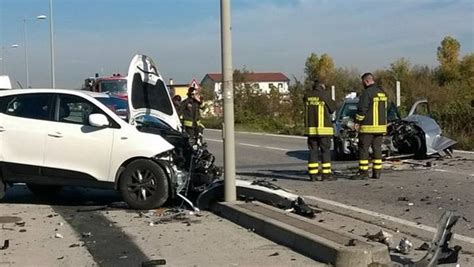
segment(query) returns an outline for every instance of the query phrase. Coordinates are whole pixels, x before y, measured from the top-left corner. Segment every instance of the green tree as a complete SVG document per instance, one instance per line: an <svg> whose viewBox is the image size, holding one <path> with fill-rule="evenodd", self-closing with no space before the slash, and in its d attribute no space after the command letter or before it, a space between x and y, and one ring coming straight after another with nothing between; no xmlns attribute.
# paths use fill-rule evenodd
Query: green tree
<svg viewBox="0 0 474 267"><path fill-rule="evenodd" d="M311 86L312 82L318 78L319 66L319 60L318 56L314 53L311 53L309 57L306 59L305 66L305 76L306 74L305 83L305 87L307 87L307 88Z"/></svg>
<svg viewBox="0 0 474 267"><path fill-rule="evenodd" d="M332 84L334 80L335 74L335 68L333 60L329 55L325 53L319 57L314 53L311 53L309 57L306 59L305 66L305 85L306 89L310 88L314 80L319 80L327 85Z"/></svg>
<svg viewBox="0 0 474 267"><path fill-rule="evenodd" d="M335 69L333 60L329 55L325 53L321 57L319 61L318 70L319 79L324 83L329 86L333 81Z"/></svg>
<svg viewBox="0 0 474 267"><path fill-rule="evenodd" d="M467 82L473 89L474 85L474 53L470 53L470 54L465 55L460 63L460 72L461 78Z"/></svg>
<svg viewBox="0 0 474 267"><path fill-rule="evenodd" d="M441 41L441 45L437 48L437 56L440 66L439 80L441 84L444 84L451 81L455 80L459 78L459 60L460 44L454 37L447 36Z"/></svg>
<svg viewBox="0 0 474 267"><path fill-rule="evenodd" d="M411 68L409 60L405 58L399 58L394 62L390 64L390 70L395 80L402 81L408 79L410 74Z"/></svg>

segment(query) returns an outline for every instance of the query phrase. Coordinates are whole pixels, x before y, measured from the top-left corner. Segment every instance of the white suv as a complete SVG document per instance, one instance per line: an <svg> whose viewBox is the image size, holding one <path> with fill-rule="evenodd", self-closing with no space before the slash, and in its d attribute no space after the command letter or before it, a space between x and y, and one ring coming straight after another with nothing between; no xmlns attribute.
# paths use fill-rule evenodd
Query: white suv
<svg viewBox="0 0 474 267"><path fill-rule="evenodd" d="M186 187L191 155L186 155L186 140L181 134L181 125L165 84L151 59L142 55L136 55L130 65L128 79L128 114L123 115L123 109L127 107L126 100L116 99L123 116L117 115L113 100L104 94L73 90L43 89L9 90L0 91L0 162L1 166L0 187L0 199L4 195L7 184L24 183L34 192L49 193L66 185L74 185L118 189L131 208L140 209L148 209L160 206L171 197L175 196ZM175 144L180 144L180 148L176 150Z"/></svg>

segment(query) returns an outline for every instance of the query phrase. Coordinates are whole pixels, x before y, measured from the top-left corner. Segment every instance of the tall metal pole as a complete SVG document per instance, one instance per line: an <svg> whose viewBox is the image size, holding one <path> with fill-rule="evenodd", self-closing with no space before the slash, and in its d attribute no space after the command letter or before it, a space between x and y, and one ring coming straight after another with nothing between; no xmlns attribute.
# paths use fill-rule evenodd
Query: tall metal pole
<svg viewBox="0 0 474 267"><path fill-rule="evenodd" d="M231 5L230 0L221 0L221 42L222 64L223 99L224 103L224 125L223 129L224 147L224 175L225 193L224 197L226 202L231 202L236 200L235 169L235 146L234 123L233 83L232 52L231 29L231 14L230 9Z"/></svg>
<svg viewBox="0 0 474 267"><path fill-rule="evenodd" d="M50 42L51 66L51 85L54 90L55 87L55 67L54 60L55 62L54 51L54 44L53 21L53 11L52 0L50 0L49 3L50 15L49 19L50 35Z"/></svg>
<svg viewBox="0 0 474 267"><path fill-rule="evenodd" d="M25 63L26 81L26 88L29 88L29 71L28 54L28 46L27 41L28 43L27 32L27 22L26 18L23 19L24 25L24 38L25 56Z"/></svg>
<svg viewBox="0 0 474 267"><path fill-rule="evenodd" d="M398 108L401 104L401 92L400 81L396 81L396 105Z"/></svg>
<svg viewBox="0 0 474 267"><path fill-rule="evenodd" d="M2 46L0 48L1 49L0 60L2 64L2 74L6 74L5 69L5 48L6 47Z"/></svg>

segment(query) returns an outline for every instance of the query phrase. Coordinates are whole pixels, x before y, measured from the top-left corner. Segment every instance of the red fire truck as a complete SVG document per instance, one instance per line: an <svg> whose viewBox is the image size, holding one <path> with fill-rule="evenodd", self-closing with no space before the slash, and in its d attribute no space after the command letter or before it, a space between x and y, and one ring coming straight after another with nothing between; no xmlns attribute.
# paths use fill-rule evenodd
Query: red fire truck
<svg viewBox="0 0 474 267"><path fill-rule="evenodd" d="M109 77L101 77L97 74L95 75L97 76L85 79L84 90L96 92L102 92L117 96L121 98L127 98L127 77L119 74L114 74Z"/></svg>

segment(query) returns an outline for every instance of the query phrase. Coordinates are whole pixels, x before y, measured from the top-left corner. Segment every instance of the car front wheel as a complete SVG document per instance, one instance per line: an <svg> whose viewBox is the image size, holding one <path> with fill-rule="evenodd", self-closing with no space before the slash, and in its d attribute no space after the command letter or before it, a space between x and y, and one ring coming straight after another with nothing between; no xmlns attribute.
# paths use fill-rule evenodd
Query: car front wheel
<svg viewBox="0 0 474 267"><path fill-rule="evenodd" d="M168 198L169 195L168 180L164 171L158 164L150 160L141 159L134 161L127 166L124 172L123 172L119 181L119 189L125 202L133 209L152 209L160 206L164 204Z"/></svg>

